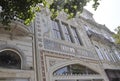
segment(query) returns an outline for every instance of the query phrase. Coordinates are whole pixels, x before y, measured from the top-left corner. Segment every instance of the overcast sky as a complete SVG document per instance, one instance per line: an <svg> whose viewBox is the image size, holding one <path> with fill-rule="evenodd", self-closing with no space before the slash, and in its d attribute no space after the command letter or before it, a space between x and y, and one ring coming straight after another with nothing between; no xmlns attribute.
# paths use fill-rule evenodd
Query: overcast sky
<svg viewBox="0 0 120 81"><path fill-rule="evenodd" d="M120 26L120 0L101 0L100 3L100 4L96 11L95 12L93 8L92 10L91 4L92 3L88 4L89 5L85 8L94 14L94 16L93 16L96 22L101 23L99 24L104 24L112 31L118 26Z"/></svg>

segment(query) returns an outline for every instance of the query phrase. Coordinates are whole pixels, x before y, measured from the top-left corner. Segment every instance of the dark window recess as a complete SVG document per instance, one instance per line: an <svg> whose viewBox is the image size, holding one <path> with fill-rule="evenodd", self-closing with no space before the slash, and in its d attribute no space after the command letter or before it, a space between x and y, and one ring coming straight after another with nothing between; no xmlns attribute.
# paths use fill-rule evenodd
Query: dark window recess
<svg viewBox="0 0 120 81"><path fill-rule="evenodd" d="M0 67L7 68L16 69L20 69L21 67L21 61L20 56L16 53L12 51L8 50L7 50L0 52Z"/></svg>
<svg viewBox="0 0 120 81"><path fill-rule="evenodd" d="M109 81L120 81L120 70L118 69L114 70L116 69L105 69L105 71L109 79Z"/></svg>

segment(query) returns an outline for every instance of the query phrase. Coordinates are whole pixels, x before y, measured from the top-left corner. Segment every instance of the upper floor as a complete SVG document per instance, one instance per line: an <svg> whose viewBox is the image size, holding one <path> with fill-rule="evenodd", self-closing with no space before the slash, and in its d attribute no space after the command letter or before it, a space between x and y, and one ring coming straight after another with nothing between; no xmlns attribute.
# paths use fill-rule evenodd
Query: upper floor
<svg viewBox="0 0 120 81"><path fill-rule="evenodd" d="M42 48L41 46L40 49L47 50L49 51L58 53L67 55L71 55L71 56L87 58L97 60L98 56L95 53L95 51L88 36L87 36L86 32L83 27L85 25L81 22L83 21L79 18L75 18L68 20L67 19L66 14L62 12L60 14L55 20L51 20L50 18L49 11L48 11L44 9L44 10L40 12L42 13L37 13L36 16L37 16L35 21L35 25L36 35L38 39L37 40L39 44L41 41L44 42L40 44L42 44Z"/></svg>
<svg viewBox="0 0 120 81"><path fill-rule="evenodd" d="M97 48L102 48L104 53L102 54L106 57L103 57L105 61L115 62L119 63L119 55L120 55L118 50L115 51L114 50L116 47L114 40L115 39L111 36L115 33L112 32L104 25L99 24L95 22L93 18L91 13L89 11L85 10L84 11L80 16L76 16L75 18L68 20L66 15L64 12L60 12L59 16L54 20L51 20L50 17L50 12L46 9L42 9L44 10L40 13L37 13L36 16L37 16L35 22L36 36L37 34L38 40L37 38L38 44L40 41L42 45L40 49L42 49L48 51L55 52L61 54L69 55L72 56L92 59L97 60L101 60L101 58L101 57L96 49ZM111 50L112 48L113 50ZM115 52L117 51L117 53ZM99 57L100 59L98 59Z"/></svg>

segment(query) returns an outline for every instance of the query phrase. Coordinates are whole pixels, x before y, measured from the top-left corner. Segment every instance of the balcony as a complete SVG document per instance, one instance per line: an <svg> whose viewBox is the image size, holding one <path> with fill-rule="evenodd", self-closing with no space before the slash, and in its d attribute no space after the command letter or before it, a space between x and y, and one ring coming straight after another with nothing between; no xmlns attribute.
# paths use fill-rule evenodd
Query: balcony
<svg viewBox="0 0 120 81"><path fill-rule="evenodd" d="M86 31L89 37L94 39L97 40L104 42L114 43L114 39L112 37L108 37L108 36L104 34L103 36L103 34L89 28L87 28Z"/></svg>
<svg viewBox="0 0 120 81"><path fill-rule="evenodd" d="M60 54L68 55L78 57L80 57L92 59L97 59L97 58L93 52L89 50L84 48L85 47L78 46L80 47L76 47L76 45L72 45L61 42L59 42L55 40L53 40L49 38L45 38L43 39L44 45L44 49L52 52L56 52Z"/></svg>

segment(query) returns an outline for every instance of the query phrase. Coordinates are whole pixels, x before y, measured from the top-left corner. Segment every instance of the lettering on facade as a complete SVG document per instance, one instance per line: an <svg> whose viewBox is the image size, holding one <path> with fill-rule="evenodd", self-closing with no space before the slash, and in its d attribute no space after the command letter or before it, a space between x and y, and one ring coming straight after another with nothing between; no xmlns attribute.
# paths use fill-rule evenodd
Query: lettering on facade
<svg viewBox="0 0 120 81"><path fill-rule="evenodd" d="M95 58L94 53L91 52L87 50L83 49L75 48L65 45L61 43L56 42L48 39L44 39L44 48L52 51L62 52L63 54L66 53L70 55L75 56L82 57L80 56L84 57Z"/></svg>
<svg viewBox="0 0 120 81"><path fill-rule="evenodd" d="M63 51L66 52L75 53L75 49L71 47L63 45L60 46Z"/></svg>

